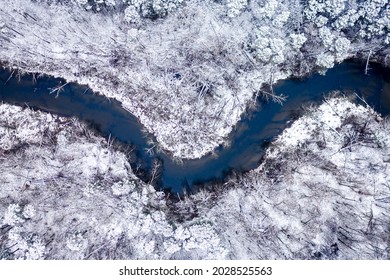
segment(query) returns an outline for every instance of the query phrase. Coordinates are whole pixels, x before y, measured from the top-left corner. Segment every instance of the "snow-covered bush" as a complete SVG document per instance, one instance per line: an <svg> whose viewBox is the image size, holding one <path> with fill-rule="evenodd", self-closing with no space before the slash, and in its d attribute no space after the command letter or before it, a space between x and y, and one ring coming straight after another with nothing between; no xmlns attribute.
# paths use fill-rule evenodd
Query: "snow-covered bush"
<svg viewBox="0 0 390 280"><path fill-rule="evenodd" d="M96 12L101 12L102 10L116 8L116 6L119 6L123 4L123 0L72 0L69 2L73 2L87 10L92 10Z"/></svg>
<svg viewBox="0 0 390 280"><path fill-rule="evenodd" d="M346 0L326 0L324 1L323 1L325 5L325 12L331 17L329 18L334 18L340 14L345 10L346 6Z"/></svg>
<svg viewBox="0 0 390 280"><path fill-rule="evenodd" d="M328 69L333 67L334 65L334 56L330 54L324 53L320 54L317 57L316 65L323 69Z"/></svg>
<svg viewBox="0 0 390 280"><path fill-rule="evenodd" d="M327 27L323 27L319 29L319 36L322 41L322 42L325 47L325 48L330 49L333 47L334 41L336 37L331 30Z"/></svg>
<svg viewBox="0 0 390 280"><path fill-rule="evenodd" d="M326 1L318 0L309 0L304 10L304 14L307 21L315 23L318 27L322 27L326 25L331 26L336 32L343 32L349 30L363 38L367 38L383 36L388 25L389 17L388 1L384 0L377 0L361 1L358 3L349 3L344 0L330 0Z"/></svg>
<svg viewBox="0 0 390 280"><path fill-rule="evenodd" d="M314 23L315 23L318 28L320 28L326 26L328 22L328 18L321 15L319 15L316 19Z"/></svg>
<svg viewBox="0 0 390 280"><path fill-rule="evenodd" d="M24 221L22 213L22 209L19 204L10 204L7 209L4 215L3 225L4 224L13 226L14 225L15 225L23 223Z"/></svg>
<svg viewBox="0 0 390 280"><path fill-rule="evenodd" d="M126 195L133 191L135 187L135 183L134 181L124 180L126 181L117 182L112 185L111 190L112 188L112 193L116 196Z"/></svg>
<svg viewBox="0 0 390 280"><path fill-rule="evenodd" d="M129 23L139 23L140 21L140 16L135 6L129 6L125 9L124 14L124 20Z"/></svg>
<svg viewBox="0 0 390 280"><path fill-rule="evenodd" d="M284 53L285 49L285 45L283 40L279 38L272 38L271 32L270 28L264 26L259 28L256 35L256 39L254 43L254 47L256 52L256 58L260 61L264 63L271 63L277 65L283 63L285 59Z"/></svg>
<svg viewBox="0 0 390 280"><path fill-rule="evenodd" d="M273 27L274 26L279 28L283 28L288 21L290 16L290 12L288 11L282 11L282 12L274 16L276 17L272 20Z"/></svg>
<svg viewBox="0 0 390 280"><path fill-rule="evenodd" d="M340 62L347 58L349 54L351 43L348 39L341 37L340 37L335 40L334 44L336 59L336 61Z"/></svg>
<svg viewBox="0 0 390 280"><path fill-rule="evenodd" d="M237 16L244 10L248 3L248 0L227 0L227 5L228 13L227 13L229 17L235 17Z"/></svg>
<svg viewBox="0 0 390 280"><path fill-rule="evenodd" d="M77 232L69 234L68 235L66 238L66 245L69 250L74 251L80 251L85 250L88 244L88 241L84 238L82 233L80 232Z"/></svg>
<svg viewBox="0 0 390 280"><path fill-rule="evenodd" d="M301 33L302 34L298 34L292 33L294 34L290 34L291 45L294 50L298 51L303 45L307 40L307 39L305 35Z"/></svg>
<svg viewBox="0 0 390 280"><path fill-rule="evenodd" d="M33 206L29 204L24 206L22 214L25 219L30 219L34 217L36 213L36 211L34 207L35 206Z"/></svg>
<svg viewBox="0 0 390 280"><path fill-rule="evenodd" d="M23 109L19 107L14 107L10 108L6 105L0 104L0 113L3 117L0 121L0 151L9 150L18 146L21 142L37 143L41 143L43 135L49 135L57 130L57 126L55 123L55 117L49 114L45 115L32 112L31 119L21 122L21 118L23 118ZM18 129L9 129L18 126ZM43 124L47 125L46 128Z"/></svg>
<svg viewBox="0 0 390 280"><path fill-rule="evenodd" d="M354 26L354 25L359 18L360 16L358 12L354 9L348 9L348 11L343 15L337 18L332 24L333 27L337 30L341 30Z"/></svg>
<svg viewBox="0 0 390 280"><path fill-rule="evenodd" d="M140 16L153 19L160 17L165 17L169 13L177 9L185 0L128 0L127 3L129 5L124 12L128 15L132 14L137 11ZM135 15L132 15L132 18L135 18Z"/></svg>
<svg viewBox="0 0 390 280"><path fill-rule="evenodd" d="M14 259L33 260L37 260L45 258L45 251L46 249L41 239L37 235L33 234L32 235L22 232L20 228L14 228L9 231L8 236L8 245L13 249Z"/></svg>
<svg viewBox="0 0 390 280"><path fill-rule="evenodd" d="M268 0L270 1L266 1L262 2L265 3L259 7L258 8L259 13L266 17L270 19L272 19L275 14L278 10L280 3L278 3L278 0Z"/></svg>
<svg viewBox="0 0 390 280"><path fill-rule="evenodd" d="M89 0L74 0L75 2L81 5L85 5L88 4Z"/></svg>

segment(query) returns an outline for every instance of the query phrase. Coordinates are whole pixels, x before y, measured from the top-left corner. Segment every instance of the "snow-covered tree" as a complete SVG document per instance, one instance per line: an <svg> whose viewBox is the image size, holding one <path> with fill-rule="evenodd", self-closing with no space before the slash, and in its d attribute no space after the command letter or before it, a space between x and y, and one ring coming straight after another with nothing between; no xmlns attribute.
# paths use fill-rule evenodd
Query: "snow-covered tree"
<svg viewBox="0 0 390 280"><path fill-rule="evenodd" d="M248 3L248 0L227 0L227 5L228 13L227 13L229 17L234 17L238 15L244 10Z"/></svg>

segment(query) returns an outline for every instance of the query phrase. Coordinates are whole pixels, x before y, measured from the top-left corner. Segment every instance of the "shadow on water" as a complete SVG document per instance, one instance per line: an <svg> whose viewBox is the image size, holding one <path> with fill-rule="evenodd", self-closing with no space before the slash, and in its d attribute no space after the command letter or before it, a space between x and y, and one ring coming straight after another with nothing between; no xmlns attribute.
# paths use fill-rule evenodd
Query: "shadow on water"
<svg viewBox="0 0 390 280"><path fill-rule="evenodd" d="M144 134L143 127L133 115L123 109L120 102L100 95L93 94L88 87L70 83L64 86L58 96L56 91L52 92L57 87L66 84L65 80L46 76L41 77L35 80L32 74L25 75L19 78L14 76L10 78L11 72L7 70L0 70L0 100L6 103L22 106L28 106L66 117L75 117L90 124L106 137L113 137L123 144L132 146L134 155L131 162L133 169L140 170L142 174L147 174L142 178L147 181L154 161L158 160L162 163L161 176L157 185L174 193L192 190L194 185L200 185L214 180L221 181L233 170L240 172L248 171L258 166L264 153L265 146L288 125L290 121L298 116L303 105L321 102L326 94L337 89L346 93L355 92L383 115L388 115L390 111L390 69L373 64L368 76L364 74L364 64L349 61L341 64L328 71L325 76L316 74L304 79L291 79L281 81L274 86L274 93L287 95L287 99L282 106L276 103L264 103L258 101L259 109L253 112L238 123L229 137L231 144L227 147L218 147L215 152L216 156L211 154L195 160L185 160L179 164L171 158L168 154L162 153L151 155L145 151L151 147L147 140L153 137Z"/></svg>

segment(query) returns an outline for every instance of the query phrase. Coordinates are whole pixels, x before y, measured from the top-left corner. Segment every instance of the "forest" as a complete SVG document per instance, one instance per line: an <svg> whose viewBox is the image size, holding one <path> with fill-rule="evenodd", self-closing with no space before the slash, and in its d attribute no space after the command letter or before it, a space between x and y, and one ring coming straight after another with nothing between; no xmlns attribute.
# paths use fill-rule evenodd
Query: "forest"
<svg viewBox="0 0 390 280"><path fill-rule="evenodd" d="M390 144L389 121L365 103L357 105L355 96L333 91L318 105L305 107L297 118L268 145L260 166L248 172L232 175L223 182L210 185L184 197L159 190L136 176L129 163L127 153L79 120L10 104L0 104L0 259L388 259L390 228L388 149ZM316 73L326 74L327 70L348 59L360 60L367 75L371 64L376 62L387 68L390 62L390 4L385 0L291 0L26 0L8 1L0 0L0 66L11 71L13 77L35 72L37 78L47 75L86 85L96 93L120 101L123 107L139 119L146 131L154 136L156 152L163 152L178 160L200 158L229 143L229 136L244 115L256 109L256 99L284 104L286 97L274 91L274 85L280 80L307 77ZM61 85L54 92L61 95Z"/></svg>

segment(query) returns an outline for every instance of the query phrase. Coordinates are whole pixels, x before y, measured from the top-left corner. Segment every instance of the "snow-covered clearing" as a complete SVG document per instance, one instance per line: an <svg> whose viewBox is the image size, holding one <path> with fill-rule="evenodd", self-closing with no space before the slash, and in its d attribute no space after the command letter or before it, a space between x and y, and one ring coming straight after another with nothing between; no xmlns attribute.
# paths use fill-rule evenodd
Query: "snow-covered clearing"
<svg viewBox="0 0 390 280"><path fill-rule="evenodd" d="M332 97L317 108L309 108L304 116L297 120L274 141L267 151L265 160L259 168L229 181L216 192L201 191L179 202L174 202L134 176L124 155L78 122L8 105L0 105L0 170L0 258L46 259L155 259L275 259L385 259L389 259L390 189L389 149L390 145L390 124L369 108L356 105L344 97Z"/></svg>
<svg viewBox="0 0 390 280"><path fill-rule="evenodd" d="M0 0L0 59L5 65L25 71L49 74L88 85L95 91L120 100L129 111L136 115L149 131L155 135L159 145L175 157L196 158L206 154L225 141L229 133L256 96L261 95L271 96L273 91L262 87L285 77L292 75L298 76L306 74L314 69L324 70L345 59L360 53L388 62L389 46L389 4L387 0L353 1L324 1L320 0L300 1L271 0L267 1L158 0L62 1L32 1L26 0L10 1Z"/></svg>

